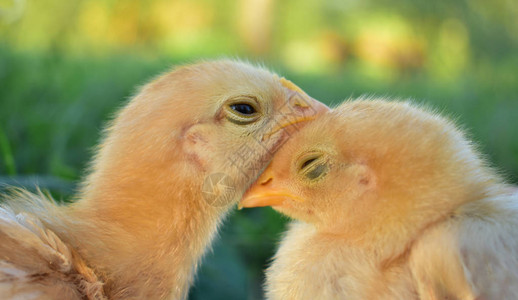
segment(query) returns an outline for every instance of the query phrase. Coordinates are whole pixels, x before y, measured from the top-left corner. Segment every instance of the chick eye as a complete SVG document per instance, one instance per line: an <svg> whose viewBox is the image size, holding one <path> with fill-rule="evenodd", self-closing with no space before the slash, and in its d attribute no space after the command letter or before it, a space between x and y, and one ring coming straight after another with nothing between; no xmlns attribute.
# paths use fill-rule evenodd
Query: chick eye
<svg viewBox="0 0 518 300"><path fill-rule="evenodd" d="M303 162L300 168L302 170L304 169L318 158L314 157L314 158L310 158Z"/></svg>
<svg viewBox="0 0 518 300"><path fill-rule="evenodd" d="M299 169L300 174L307 179L312 180L316 180L324 176L328 171L328 165L323 155L319 154L313 154L308 157L302 160Z"/></svg>
<svg viewBox="0 0 518 300"><path fill-rule="evenodd" d="M234 104L230 105L230 108L233 109L233 110L245 115L251 115L255 113L256 111L254 107L252 105L243 103L237 103L239 104Z"/></svg>
<svg viewBox="0 0 518 300"><path fill-rule="evenodd" d="M240 96L240 97L229 100L225 107L226 116L227 120L235 124L240 125L246 125L254 122L259 119L261 115L259 111L257 101L255 97L247 96Z"/></svg>
<svg viewBox="0 0 518 300"><path fill-rule="evenodd" d="M321 177L326 174L328 169L326 164L317 164L319 165L315 165L310 171L309 169L307 173L305 173L305 177L306 177L311 180L315 180Z"/></svg>

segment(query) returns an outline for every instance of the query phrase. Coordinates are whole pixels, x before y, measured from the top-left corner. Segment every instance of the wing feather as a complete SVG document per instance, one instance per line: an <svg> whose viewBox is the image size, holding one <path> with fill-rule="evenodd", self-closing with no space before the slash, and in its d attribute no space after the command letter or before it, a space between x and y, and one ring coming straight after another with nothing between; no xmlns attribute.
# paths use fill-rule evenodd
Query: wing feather
<svg viewBox="0 0 518 300"><path fill-rule="evenodd" d="M517 196L513 196L486 200L467 205L452 218L429 230L415 243L411 254L410 263L413 275L416 281L421 299L518 299L518 215Z"/></svg>
<svg viewBox="0 0 518 300"><path fill-rule="evenodd" d="M70 247L65 244L54 232L45 227L39 219L30 214L24 213L17 214L7 207L0 207L0 295L5 299L106 299L103 290L103 284Z"/></svg>

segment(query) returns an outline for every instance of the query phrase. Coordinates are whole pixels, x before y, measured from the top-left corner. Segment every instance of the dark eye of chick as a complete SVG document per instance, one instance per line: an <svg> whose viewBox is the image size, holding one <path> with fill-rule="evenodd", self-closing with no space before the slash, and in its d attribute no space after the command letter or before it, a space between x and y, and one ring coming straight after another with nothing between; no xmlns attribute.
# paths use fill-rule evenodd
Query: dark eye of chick
<svg viewBox="0 0 518 300"><path fill-rule="evenodd" d="M239 104L234 104L230 105L231 109L240 113L244 115L251 115L257 112L256 111L256 110L252 105L244 103L237 103Z"/></svg>
<svg viewBox="0 0 518 300"><path fill-rule="evenodd" d="M321 153L313 153L308 157L300 164L299 171L301 175L312 181L319 179L327 173L329 169L327 162L324 158Z"/></svg>
<svg viewBox="0 0 518 300"><path fill-rule="evenodd" d="M304 175L308 178L308 179L313 180L317 179L324 175L326 172L327 174L328 169L326 164L317 164L319 165L313 166L315 167Z"/></svg>
<svg viewBox="0 0 518 300"><path fill-rule="evenodd" d="M313 157L315 158L311 158L307 160L301 165L300 169L302 170L306 168L306 167L317 159L317 157Z"/></svg>

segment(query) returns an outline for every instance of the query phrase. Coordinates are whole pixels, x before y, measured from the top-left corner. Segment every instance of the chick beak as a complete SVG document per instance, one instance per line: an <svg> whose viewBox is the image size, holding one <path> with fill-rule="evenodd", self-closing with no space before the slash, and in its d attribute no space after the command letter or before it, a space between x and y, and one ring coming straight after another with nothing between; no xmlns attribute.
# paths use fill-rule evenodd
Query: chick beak
<svg viewBox="0 0 518 300"><path fill-rule="evenodd" d="M272 176L261 176L258 180L244 195L242 199L238 205L238 209L254 207L275 206L284 206L286 201L303 201L303 200L295 196L285 189L277 186L276 185Z"/></svg>
<svg viewBox="0 0 518 300"><path fill-rule="evenodd" d="M314 99L308 95L301 89L290 81L284 78L280 78L280 82L287 90L287 94L288 100L285 105L278 110L278 120L276 120L275 125L270 131L263 136L263 140L268 138L277 132L287 127L294 127L295 130L300 128L302 126L292 126L302 122L309 121L314 119L330 110L326 105Z"/></svg>

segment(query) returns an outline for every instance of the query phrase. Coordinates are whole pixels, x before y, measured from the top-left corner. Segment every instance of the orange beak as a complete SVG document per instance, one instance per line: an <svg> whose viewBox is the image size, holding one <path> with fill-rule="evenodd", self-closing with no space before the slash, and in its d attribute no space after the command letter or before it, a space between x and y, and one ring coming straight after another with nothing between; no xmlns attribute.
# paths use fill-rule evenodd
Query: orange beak
<svg viewBox="0 0 518 300"><path fill-rule="evenodd" d="M285 105L278 110L279 119L274 127L268 133L263 136L263 141L282 129L299 123L312 120L325 113L330 110L326 105L312 98L297 86L290 81L284 78L280 78L281 85L285 87L288 91L287 96L288 96L288 100Z"/></svg>
<svg viewBox="0 0 518 300"><path fill-rule="evenodd" d="M266 175L268 170L266 170L263 174L250 188L244 195L242 199L238 205L238 209L254 207L274 206L284 206L287 202L294 201L304 201L304 200L292 194L285 188L276 185L272 176Z"/></svg>

